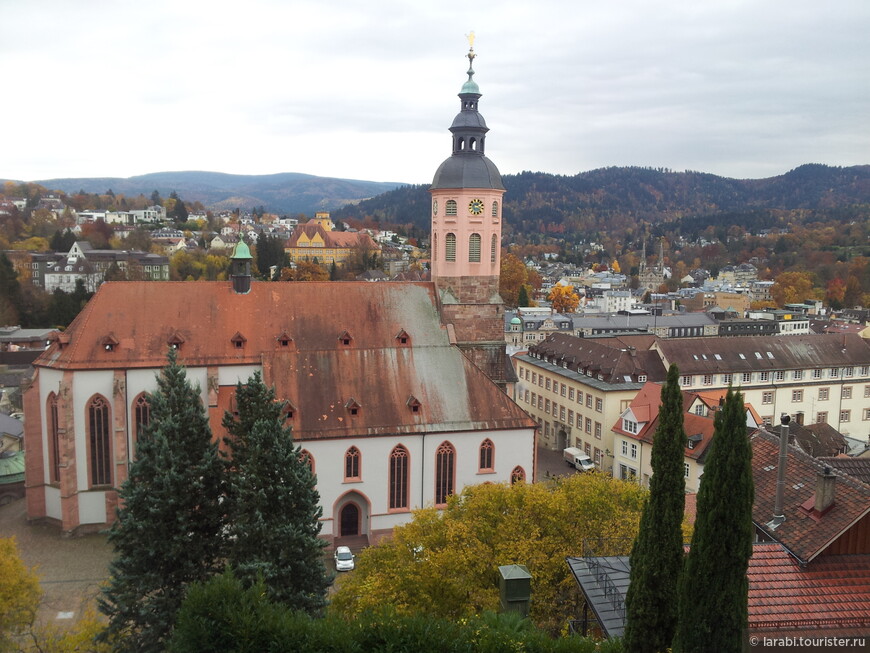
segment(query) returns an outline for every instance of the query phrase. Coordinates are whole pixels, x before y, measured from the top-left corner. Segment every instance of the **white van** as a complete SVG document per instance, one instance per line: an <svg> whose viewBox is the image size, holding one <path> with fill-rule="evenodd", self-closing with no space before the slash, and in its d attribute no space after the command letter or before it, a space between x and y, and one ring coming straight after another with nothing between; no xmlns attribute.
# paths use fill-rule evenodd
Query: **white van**
<svg viewBox="0 0 870 653"><path fill-rule="evenodd" d="M584 472L595 470L595 465L591 458L579 448L573 447L568 447L563 450L563 456L566 462L577 470Z"/></svg>

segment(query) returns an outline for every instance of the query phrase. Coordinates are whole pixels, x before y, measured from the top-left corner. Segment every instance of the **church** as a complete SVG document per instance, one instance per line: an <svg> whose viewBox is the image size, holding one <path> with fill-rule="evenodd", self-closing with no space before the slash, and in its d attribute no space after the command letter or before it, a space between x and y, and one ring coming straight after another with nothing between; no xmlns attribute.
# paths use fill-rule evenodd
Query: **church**
<svg viewBox="0 0 870 653"><path fill-rule="evenodd" d="M340 537L362 536L372 543L412 517L414 508L445 505L448 497L475 483L533 481L537 425L509 398L516 378L505 354L503 335L504 308L498 293L503 185L497 167L484 155L487 127L477 108L481 94L473 76L474 49L469 49L467 78L459 94L461 110L451 125L452 153L437 170L431 188L431 282L252 282L250 250L241 242L233 252L230 282L104 282L74 322L34 364L34 376L25 394L26 494L28 519L55 523L67 534L103 529L115 519L119 488L127 476L139 431L149 418L147 393L154 391L169 348L175 349L191 381L198 386L215 438L223 438L222 415L234 409L235 386L258 370L286 403L286 418L316 475L322 510L322 535L331 542Z"/></svg>

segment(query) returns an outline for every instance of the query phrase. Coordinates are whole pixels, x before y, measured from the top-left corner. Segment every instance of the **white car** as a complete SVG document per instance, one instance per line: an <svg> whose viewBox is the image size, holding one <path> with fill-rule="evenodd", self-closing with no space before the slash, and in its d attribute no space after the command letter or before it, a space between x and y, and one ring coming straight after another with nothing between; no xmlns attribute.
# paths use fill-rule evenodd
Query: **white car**
<svg viewBox="0 0 870 653"><path fill-rule="evenodd" d="M350 571L354 569L355 565L354 559L355 557L348 546L340 546L336 548L334 556L335 564L335 569L338 571Z"/></svg>

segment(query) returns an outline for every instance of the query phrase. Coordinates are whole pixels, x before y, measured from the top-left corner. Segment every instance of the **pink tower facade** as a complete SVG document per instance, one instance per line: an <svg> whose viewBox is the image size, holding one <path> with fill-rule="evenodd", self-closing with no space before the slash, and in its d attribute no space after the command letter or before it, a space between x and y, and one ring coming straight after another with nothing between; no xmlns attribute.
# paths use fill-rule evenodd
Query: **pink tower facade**
<svg viewBox="0 0 870 653"><path fill-rule="evenodd" d="M432 196L431 215L431 268L442 308L442 321L454 329L456 342L492 379L501 384L510 382L510 371L504 371L504 308L499 291L503 196L505 191L500 174L494 163L485 156L486 124L478 109L481 94L473 76L474 48L467 54L469 61L468 77L459 94L461 107L450 128L452 135L452 154L436 171L430 191Z"/></svg>

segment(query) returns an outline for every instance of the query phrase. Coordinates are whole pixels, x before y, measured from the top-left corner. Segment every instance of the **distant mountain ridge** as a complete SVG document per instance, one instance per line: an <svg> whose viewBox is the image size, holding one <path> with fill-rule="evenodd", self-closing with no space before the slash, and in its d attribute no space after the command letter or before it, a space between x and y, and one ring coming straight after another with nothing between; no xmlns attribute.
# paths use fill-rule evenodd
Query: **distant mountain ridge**
<svg viewBox="0 0 870 653"><path fill-rule="evenodd" d="M581 233L632 228L642 221L652 224L708 216L727 215L738 221L751 212L859 210L859 217L870 211L870 165L839 167L808 163L781 175L763 179L733 179L695 171L680 172L642 167L610 167L583 172L570 176L528 171L502 177L507 190L503 208L506 229L520 233ZM156 189L165 197L174 189L186 202L199 201L212 210L261 207L276 213L312 215L317 210L330 210L336 219L371 218L383 223L409 225L428 233L430 218L429 184L406 184L330 178L298 173L282 173L267 175L239 175L211 172L161 172L127 178L75 178L38 181L48 189L73 192L105 193L108 189L130 196L149 195Z"/></svg>
<svg viewBox="0 0 870 653"><path fill-rule="evenodd" d="M266 175L243 175L200 171L155 172L127 178L106 177L100 178L65 178L35 181L50 190L58 190L70 194L83 190L89 193L104 193L109 190L129 196L150 195L156 189L165 198L174 190L186 202L198 201L212 210L248 209L262 205L269 211L284 214L312 214L316 211L336 209L341 206L375 196L403 185L399 182L378 182L322 177L300 173L281 173Z"/></svg>
<svg viewBox="0 0 870 653"><path fill-rule="evenodd" d="M598 169L569 176L530 172L502 176L506 191L503 208L506 229L521 233L579 233L632 228L642 221L652 224L697 217L763 211L828 211L859 207L870 213L870 165L835 167L818 164L806 164L779 176L763 179L734 179L693 171L680 172L640 167L614 167ZM428 230L430 203L427 184L402 187L334 212L337 219L372 217L381 222L410 225Z"/></svg>

